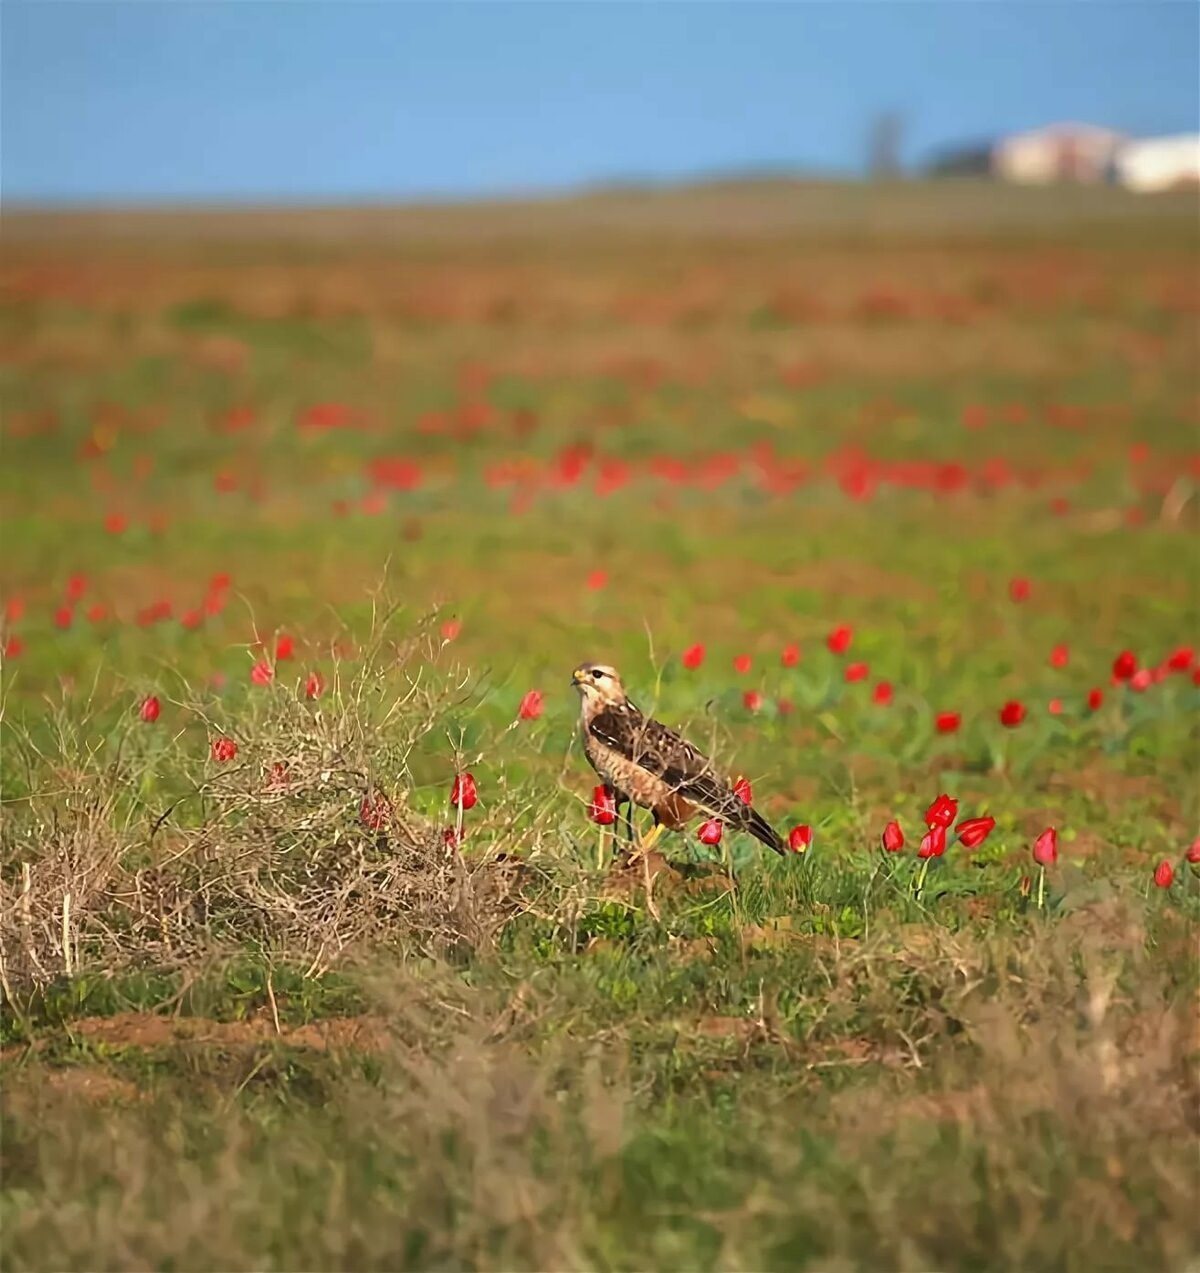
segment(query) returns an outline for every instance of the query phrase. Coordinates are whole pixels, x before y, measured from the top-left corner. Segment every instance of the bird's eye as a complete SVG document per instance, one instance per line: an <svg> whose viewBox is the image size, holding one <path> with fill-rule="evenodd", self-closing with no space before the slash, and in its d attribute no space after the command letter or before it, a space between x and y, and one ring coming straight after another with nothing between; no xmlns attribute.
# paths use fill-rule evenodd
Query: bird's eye
<svg viewBox="0 0 1200 1273"><path fill-rule="evenodd" d="M605 674L602 669L597 668L593 668L590 673L594 679L603 679Z"/></svg>

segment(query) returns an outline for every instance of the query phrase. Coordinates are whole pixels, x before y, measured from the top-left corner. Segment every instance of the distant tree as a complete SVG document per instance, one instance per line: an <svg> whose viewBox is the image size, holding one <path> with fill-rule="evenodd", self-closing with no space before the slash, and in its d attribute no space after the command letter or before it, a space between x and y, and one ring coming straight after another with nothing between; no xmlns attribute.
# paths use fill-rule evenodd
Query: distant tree
<svg viewBox="0 0 1200 1273"><path fill-rule="evenodd" d="M903 119L899 112L889 111L877 116L872 123L869 136L868 161L868 172L873 179L887 179L899 176L902 170L900 155L903 132Z"/></svg>

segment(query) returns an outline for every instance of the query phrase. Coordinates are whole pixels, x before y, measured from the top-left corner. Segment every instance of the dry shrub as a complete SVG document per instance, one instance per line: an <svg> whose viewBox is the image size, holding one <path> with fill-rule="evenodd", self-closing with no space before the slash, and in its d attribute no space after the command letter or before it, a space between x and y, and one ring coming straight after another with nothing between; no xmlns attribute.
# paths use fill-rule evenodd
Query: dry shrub
<svg viewBox="0 0 1200 1273"><path fill-rule="evenodd" d="M151 964L171 968L216 950L254 947L319 971L365 942L396 941L425 950L487 946L519 905L516 888L529 874L502 854L465 856L437 823L410 807L411 757L420 747L440 749L448 781L460 759L439 737L451 712L472 699L467 680L437 666L437 648L422 630L398 645L376 636L353 667L343 664L328 692L314 703L279 683L232 705L183 693L179 705L191 723L164 751L146 747L145 726L58 712L52 732L40 741L9 726L5 754L24 758L25 788L5 806L0 865L0 968L8 995L76 972ZM240 748L234 762L220 765L208 754L211 739L227 734Z"/></svg>

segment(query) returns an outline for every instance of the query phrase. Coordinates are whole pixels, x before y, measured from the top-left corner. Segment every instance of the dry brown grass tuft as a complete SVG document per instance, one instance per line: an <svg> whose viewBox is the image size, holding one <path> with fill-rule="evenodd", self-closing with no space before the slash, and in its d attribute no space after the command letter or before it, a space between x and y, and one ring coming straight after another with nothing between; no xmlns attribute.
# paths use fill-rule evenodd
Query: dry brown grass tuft
<svg viewBox="0 0 1200 1273"><path fill-rule="evenodd" d="M411 758L422 746L440 748L448 780L460 758L436 736L446 730L447 712L471 699L468 677L440 668L437 647L423 629L397 645L377 634L354 667L314 703L281 685L243 705L231 719L229 706L185 691L179 703L193 723L166 752L148 756L126 722L58 717L53 732L38 740L9 726L6 754L23 756L27 788L5 808L0 875L0 972L8 997L84 971L115 972L134 964L176 968L224 950L254 949L321 973L352 949L395 943L430 952L486 947L521 905L517 890L533 878L529 869L501 852L464 855L443 823L410 807ZM232 763L218 764L208 753L212 738L232 736L240 748Z"/></svg>

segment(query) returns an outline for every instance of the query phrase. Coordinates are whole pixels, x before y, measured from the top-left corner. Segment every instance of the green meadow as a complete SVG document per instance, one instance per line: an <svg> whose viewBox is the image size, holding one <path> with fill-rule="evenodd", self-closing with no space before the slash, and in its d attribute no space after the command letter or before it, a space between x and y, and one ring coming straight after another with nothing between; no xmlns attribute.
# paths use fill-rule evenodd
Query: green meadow
<svg viewBox="0 0 1200 1273"><path fill-rule="evenodd" d="M951 185L859 189L766 185L479 208L6 218L0 268L3 721L0 940L3 1022L0 1252L16 1269L1187 1269L1198 1255L1196 924L1200 911L1200 592L1196 235L1192 200ZM584 661L616 664L636 701L752 784L754 805L800 850L778 858L743 836L667 835L639 861L588 815L596 780L581 754L571 670ZM943 853L919 857L931 803L956 801ZM450 785L470 772L479 802L459 814ZM956 837L963 818L995 819L971 846ZM905 844L887 853L880 838L894 820Z"/></svg>

